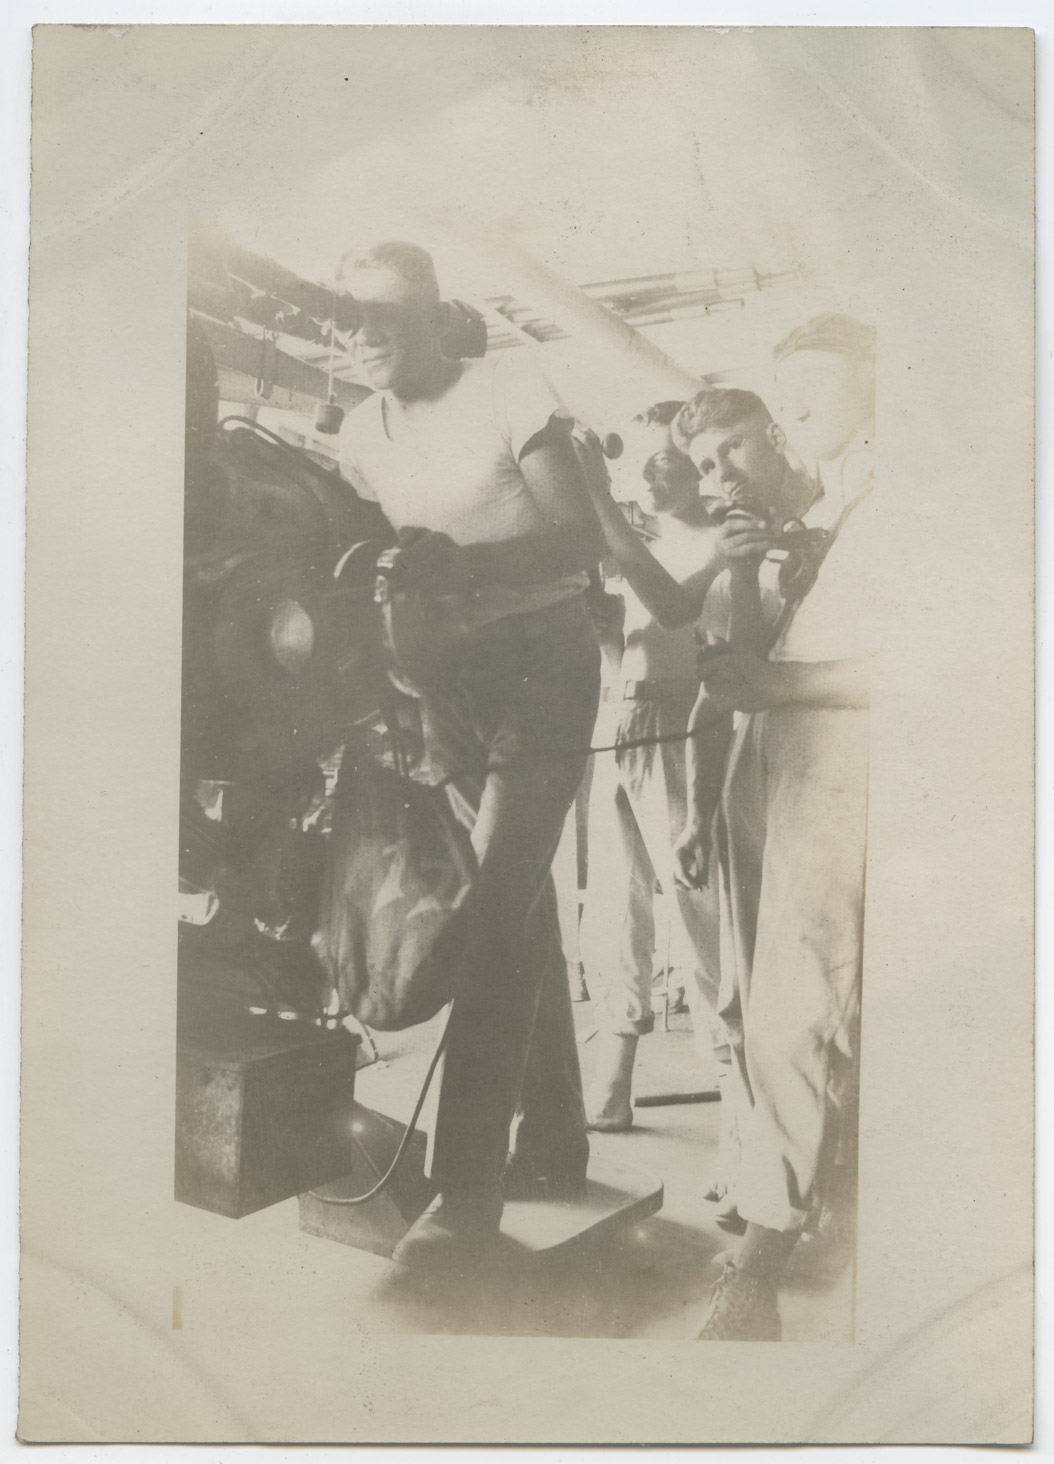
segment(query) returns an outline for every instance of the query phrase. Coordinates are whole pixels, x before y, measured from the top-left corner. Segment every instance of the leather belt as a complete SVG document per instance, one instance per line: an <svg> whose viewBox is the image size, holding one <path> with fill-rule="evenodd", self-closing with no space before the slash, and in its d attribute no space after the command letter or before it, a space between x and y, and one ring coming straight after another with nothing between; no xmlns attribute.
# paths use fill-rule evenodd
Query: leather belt
<svg viewBox="0 0 1054 1464"><path fill-rule="evenodd" d="M654 680L628 680L623 684L621 700L630 701L655 701L667 699L694 699L698 692L700 683L698 679L684 678L669 678Z"/></svg>

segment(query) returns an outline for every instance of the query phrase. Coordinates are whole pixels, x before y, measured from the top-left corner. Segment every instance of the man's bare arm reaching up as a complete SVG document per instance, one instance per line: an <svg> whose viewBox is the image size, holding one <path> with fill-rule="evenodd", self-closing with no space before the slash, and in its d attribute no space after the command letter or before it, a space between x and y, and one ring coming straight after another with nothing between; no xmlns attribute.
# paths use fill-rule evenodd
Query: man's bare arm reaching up
<svg viewBox="0 0 1054 1464"><path fill-rule="evenodd" d="M721 529L721 551L729 567L729 604L728 643L701 651L700 658L701 686L689 719L686 758L688 816L685 828L674 847L675 876L686 889L701 889L709 883L712 828L723 785L726 762L732 734L734 705L709 693L706 680L707 669L734 652L757 657L767 653L770 630L764 617L758 573L766 551L774 545L771 533L758 520L731 517Z"/></svg>

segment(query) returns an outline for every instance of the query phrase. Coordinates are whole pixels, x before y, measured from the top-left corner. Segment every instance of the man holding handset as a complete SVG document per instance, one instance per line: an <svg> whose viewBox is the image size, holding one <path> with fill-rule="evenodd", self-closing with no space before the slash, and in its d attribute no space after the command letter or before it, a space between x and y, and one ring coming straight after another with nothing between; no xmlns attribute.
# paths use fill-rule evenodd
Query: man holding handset
<svg viewBox="0 0 1054 1464"><path fill-rule="evenodd" d="M741 714L722 794L718 825L722 891L722 1014L730 1039L734 1064L725 1091L733 1124L726 1126L725 1177L745 1232L737 1249L727 1257L700 1335L701 1340L780 1340L777 1289L787 1258L824 1196L838 1151L856 1163L852 1119L858 1049L868 768L870 503L874 434L874 330L842 316L823 316L809 322L776 348L777 388L796 450L819 467L819 495L803 516L802 551L783 568L784 606L773 638L760 628L754 582L745 569L732 586L730 650L704 658L698 716L705 719L733 711ZM784 552L796 535L771 534L769 548Z"/></svg>

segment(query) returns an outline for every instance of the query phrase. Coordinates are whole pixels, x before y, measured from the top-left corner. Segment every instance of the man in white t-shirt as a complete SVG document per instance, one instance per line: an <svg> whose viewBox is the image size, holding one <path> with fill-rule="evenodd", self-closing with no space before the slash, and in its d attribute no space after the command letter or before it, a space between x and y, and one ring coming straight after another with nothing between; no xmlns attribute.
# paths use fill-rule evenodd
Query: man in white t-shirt
<svg viewBox="0 0 1054 1464"><path fill-rule="evenodd" d="M747 638L732 633L732 651L709 658L701 668L706 697L713 708L743 712L729 762L718 829L722 871L722 1015L729 1035L734 1063L726 1090L738 1152L725 1177L746 1232L719 1279L700 1336L702 1340L780 1340L777 1288L784 1266L807 1220L823 1200L839 1146L853 1168L856 1142L851 1126L861 978L869 723L869 494L873 447L874 331L845 317L824 316L795 332L777 351L777 379L791 441L804 459L818 462L821 494L803 516L804 524L831 535L814 584L796 606L791 593L778 639L750 629L755 592L745 576L732 603ZM689 449L701 470L714 458L710 447L699 438Z"/></svg>
<svg viewBox="0 0 1054 1464"><path fill-rule="evenodd" d="M504 1194L573 1192L584 1180L588 1149L577 1052L550 865L586 760L599 695L599 649L582 599L590 566L600 558L600 537L569 432L571 420L524 352L495 360L448 361L439 350L446 319L431 259L419 246L392 242L355 259L345 277L362 315L352 346L364 378L377 390L348 416L341 437L341 469L359 492L377 500L398 533L407 585L435 621L456 627L431 675L418 680L427 753L435 772L449 781L480 861L474 898L481 915L449 1019L432 1150L432 1173L441 1193L397 1248L396 1258L414 1267L469 1269L481 1263L498 1240Z"/></svg>

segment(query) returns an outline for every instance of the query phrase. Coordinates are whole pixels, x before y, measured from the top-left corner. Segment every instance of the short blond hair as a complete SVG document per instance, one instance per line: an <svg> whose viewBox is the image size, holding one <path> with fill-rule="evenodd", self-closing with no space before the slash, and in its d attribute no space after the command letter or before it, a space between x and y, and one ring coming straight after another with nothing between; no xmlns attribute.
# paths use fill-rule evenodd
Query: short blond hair
<svg viewBox="0 0 1054 1464"><path fill-rule="evenodd" d="M380 243L347 258L344 264L344 270L364 270L386 268L396 273L410 288L413 294L426 303L435 304L440 301L440 292L433 257L421 246L410 242L393 240Z"/></svg>

